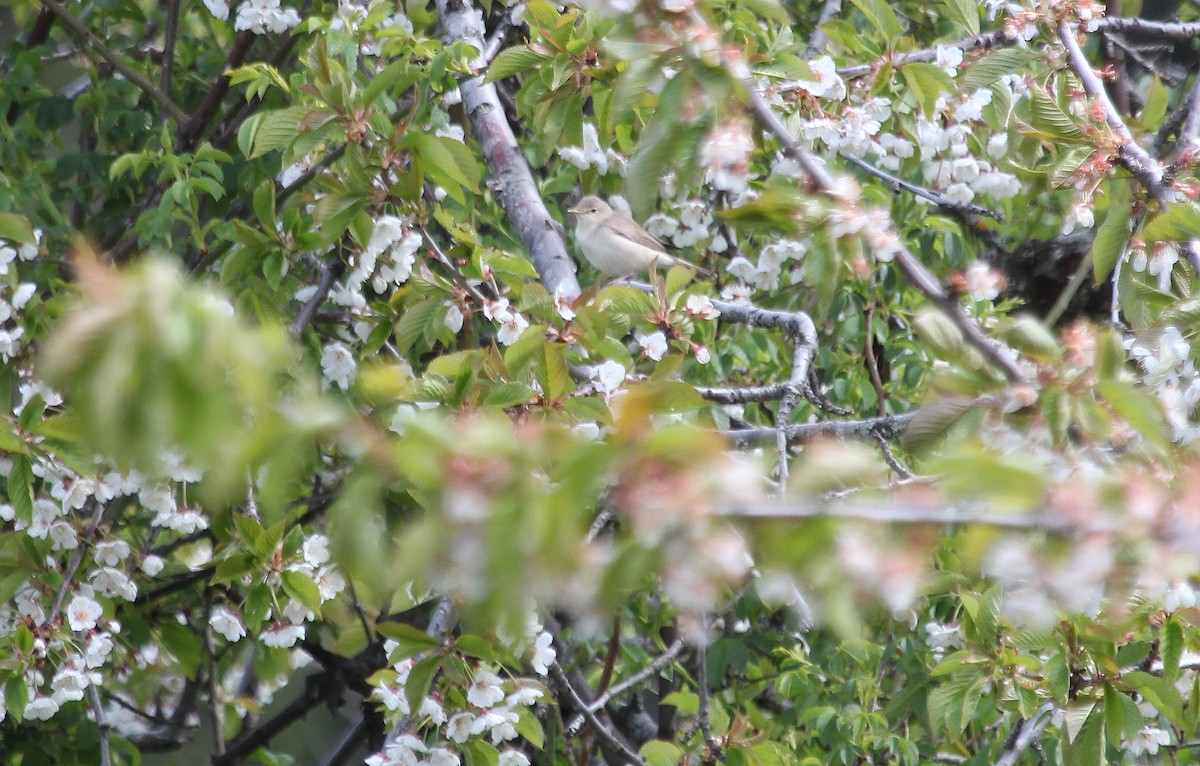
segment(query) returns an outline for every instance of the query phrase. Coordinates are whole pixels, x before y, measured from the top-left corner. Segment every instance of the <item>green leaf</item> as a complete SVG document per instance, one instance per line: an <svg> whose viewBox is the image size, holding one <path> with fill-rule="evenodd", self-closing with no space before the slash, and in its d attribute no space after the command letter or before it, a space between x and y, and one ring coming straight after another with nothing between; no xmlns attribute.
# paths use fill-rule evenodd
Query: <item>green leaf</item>
<svg viewBox="0 0 1200 766"><path fill-rule="evenodd" d="M405 684L405 696L411 711L415 712L419 710L423 701L428 694L434 678L441 667L444 657L440 654L435 654L417 662L411 670Z"/></svg>
<svg viewBox="0 0 1200 766"><path fill-rule="evenodd" d="M547 341L543 343L541 353L536 356L535 375L547 401L557 401L574 389L574 384L570 376L570 372L564 356L562 347L558 344Z"/></svg>
<svg viewBox="0 0 1200 766"><path fill-rule="evenodd" d="M1168 105L1168 94L1160 79L1156 76L1146 88L1145 93L1145 103L1138 119L1144 129L1151 131L1157 130L1166 112Z"/></svg>
<svg viewBox="0 0 1200 766"><path fill-rule="evenodd" d="M1173 205L1167 212L1161 213L1144 226L1142 230L1142 237L1149 241L1185 241L1200 238L1200 205L1190 202Z"/></svg>
<svg viewBox="0 0 1200 766"><path fill-rule="evenodd" d="M977 408L979 404L975 397L946 397L922 405L917 409L901 437L901 443L905 449L919 452L930 448L938 442L960 418Z"/></svg>
<svg viewBox="0 0 1200 766"><path fill-rule="evenodd" d="M405 143L423 160L425 172L430 178L450 191L451 186L456 185L476 193L478 192L477 183L481 175L481 170L463 145L451 139L419 131L411 131L407 134Z"/></svg>
<svg viewBox="0 0 1200 766"><path fill-rule="evenodd" d="M1112 272L1124 251L1130 236L1129 224L1132 210L1132 198L1128 179L1114 179L1105 185L1105 194L1107 205L1103 219L1098 228L1092 246L1093 279L1095 284L1101 284Z"/></svg>
<svg viewBox="0 0 1200 766"><path fill-rule="evenodd" d="M17 244L35 243L35 236L33 230L27 218L18 214L7 212L0 212L0 239L4 239Z"/></svg>
<svg viewBox="0 0 1200 766"><path fill-rule="evenodd" d="M33 486L34 477L29 459L24 455L14 455L11 459L11 465L7 479L8 500L12 504L17 518L28 524L32 521L32 512L34 495Z"/></svg>
<svg viewBox="0 0 1200 766"><path fill-rule="evenodd" d="M971 36L978 35L980 31L980 7L978 3L971 0L943 0L942 4L946 17L954 20L962 25L966 33Z"/></svg>
<svg viewBox="0 0 1200 766"><path fill-rule="evenodd" d="M645 743L638 752L646 760L647 766L675 766L683 761L683 754L679 747L673 743L660 740L652 740Z"/></svg>
<svg viewBox="0 0 1200 766"><path fill-rule="evenodd" d="M1100 766L1104 765L1105 738L1104 715L1103 710L1095 705L1071 742L1069 735L1063 749L1063 759L1065 766ZM1067 708L1068 717L1071 713L1071 708Z"/></svg>
<svg viewBox="0 0 1200 766"><path fill-rule="evenodd" d="M969 92L994 85L1002 76L1018 72L1040 56L1036 51L1025 48L1010 47L992 51L981 59L972 63L964 62L965 69L960 78L963 90ZM978 8L975 12L978 19ZM976 5L967 0L970 5Z"/></svg>
<svg viewBox="0 0 1200 766"><path fill-rule="evenodd" d="M381 622L376 625L376 631L382 636L396 642L400 646L392 652L396 660L414 656L424 651L440 648L443 644L440 640L429 635L415 627L407 624L394 622Z"/></svg>
<svg viewBox="0 0 1200 766"><path fill-rule="evenodd" d="M902 29L898 19L890 4L884 0L852 0L853 3L882 36L883 40L894 41L902 35Z"/></svg>
<svg viewBox="0 0 1200 766"><path fill-rule="evenodd" d="M1142 671L1134 671L1124 675L1121 680L1128 689L1138 693L1149 702L1174 725L1183 728L1185 724L1183 713L1183 701L1178 691L1173 684L1161 678Z"/></svg>
<svg viewBox="0 0 1200 766"><path fill-rule="evenodd" d="M1129 382L1117 380L1101 381L1096 386L1096 390L1112 407L1125 420L1152 445L1164 451L1169 448L1170 436L1157 399L1144 390Z"/></svg>
<svg viewBox="0 0 1200 766"><path fill-rule="evenodd" d="M272 180L268 179L263 181L255 191L253 197L253 208L256 216L265 233L272 237L276 237L276 202L275 185Z"/></svg>
<svg viewBox="0 0 1200 766"><path fill-rule="evenodd" d="M288 145L304 132L314 130L324 125L336 116L331 112L310 106L300 105L265 113L260 121L256 123L252 138L252 147L248 159L254 159L264 155L275 149Z"/></svg>
<svg viewBox="0 0 1200 766"><path fill-rule="evenodd" d="M475 634L465 634L455 640L454 647L464 655L485 661L495 663L500 661L495 649L494 644Z"/></svg>
<svg viewBox="0 0 1200 766"><path fill-rule="evenodd" d="M938 99L942 94L955 92L956 88L954 82L944 70L932 64L926 63L913 63L900 67L900 72L926 116L932 115Z"/></svg>
<svg viewBox="0 0 1200 766"><path fill-rule="evenodd" d="M1181 658L1185 644L1182 626L1178 619L1170 618L1163 624L1160 642L1160 650L1163 662L1163 679L1173 683L1178 674Z"/></svg>
<svg viewBox="0 0 1200 766"><path fill-rule="evenodd" d="M534 50L526 46L506 48L496 55L488 69L485 81L489 83L525 72L535 71L552 57Z"/></svg>
<svg viewBox="0 0 1200 766"><path fill-rule="evenodd" d="M1030 91L1031 124L1034 128L1049 137L1065 141L1082 141L1085 137L1075 118L1065 112L1053 98L1043 89L1034 87Z"/></svg>
<svg viewBox="0 0 1200 766"><path fill-rule="evenodd" d="M285 592L290 596L298 601L310 611L319 615L322 601L318 586L306 573L296 571L286 570L281 573L281 583Z"/></svg>

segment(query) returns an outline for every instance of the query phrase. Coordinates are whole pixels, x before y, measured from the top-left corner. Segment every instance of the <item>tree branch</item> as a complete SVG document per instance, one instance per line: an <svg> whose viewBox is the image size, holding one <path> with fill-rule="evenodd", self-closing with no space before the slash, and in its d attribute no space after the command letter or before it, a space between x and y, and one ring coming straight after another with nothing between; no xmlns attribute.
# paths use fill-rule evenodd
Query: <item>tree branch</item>
<svg viewBox="0 0 1200 766"><path fill-rule="evenodd" d="M550 295L562 295L572 300L579 296L580 290L575 274L575 268L557 224L546 209L526 160L505 115L495 84L484 82L482 76L476 75L460 83L463 104L469 118L473 135L480 145L485 161L493 176L492 186L502 207L529 252L529 257ZM449 43L459 41L467 43L480 52L471 65L476 72L487 68L483 53L488 49L482 18L474 7L464 0L436 0L444 40Z"/></svg>
<svg viewBox="0 0 1200 766"><path fill-rule="evenodd" d="M908 413L902 415L886 416L854 421L826 421L815 423L787 425L784 430L789 444L806 443L821 438L872 440L878 437L889 439L897 437L903 433L914 414ZM775 442L778 429L765 426L722 432L739 449Z"/></svg>
<svg viewBox="0 0 1200 766"><path fill-rule="evenodd" d="M185 125L188 121L188 115L178 106L144 74L132 66L110 48L81 22L69 13L63 5L56 0L42 0L44 8L48 8L67 28L83 39L89 48L131 82L154 99L175 123Z"/></svg>

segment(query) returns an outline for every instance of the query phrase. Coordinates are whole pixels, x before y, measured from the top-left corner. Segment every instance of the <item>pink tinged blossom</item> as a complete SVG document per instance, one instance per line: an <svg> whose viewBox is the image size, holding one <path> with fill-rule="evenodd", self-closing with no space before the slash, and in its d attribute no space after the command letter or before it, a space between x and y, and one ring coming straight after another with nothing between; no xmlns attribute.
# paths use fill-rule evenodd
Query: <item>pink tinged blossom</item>
<svg viewBox="0 0 1200 766"><path fill-rule="evenodd" d="M706 295L693 294L688 297L685 306L685 310L688 315L696 318L709 320L719 317L721 312L715 307L711 299Z"/></svg>
<svg viewBox="0 0 1200 766"><path fill-rule="evenodd" d="M803 90L819 98L829 98L835 100L846 99L847 91L844 81L836 74L836 65L828 55L809 63L809 67L813 74L814 79L810 81L798 81L797 85Z"/></svg>
<svg viewBox="0 0 1200 766"><path fill-rule="evenodd" d="M34 502L31 522L27 531L30 536L39 539L44 539L49 533L51 525L62 513L61 506L51 501L42 499Z"/></svg>
<svg viewBox="0 0 1200 766"><path fill-rule="evenodd" d="M748 122L737 120L715 126L700 149L700 162L708 170L708 180L714 189L738 193L746 187L746 176L753 147L753 140Z"/></svg>
<svg viewBox="0 0 1200 766"><path fill-rule="evenodd" d="M209 623L212 629L223 636L228 642L235 643L246 635L246 630L239 617L227 608L223 607L216 607L210 616Z"/></svg>
<svg viewBox="0 0 1200 766"><path fill-rule="evenodd" d="M542 632L537 637L534 643L533 657L530 664L539 675L547 675L549 667L555 662L557 654L554 648L551 634L547 632Z"/></svg>
<svg viewBox="0 0 1200 766"><path fill-rule="evenodd" d="M1126 752L1135 757L1157 754L1160 748L1170 744L1171 738L1169 732L1155 726L1144 726L1138 732L1126 745Z"/></svg>
<svg viewBox="0 0 1200 766"><path fill-rule="evenodd" d="M499 753L499 757L497 766L530 766L530 761L526 755L518 750L507 749Z"/></svg>
<svg viewBox="0 0 1200 766"><path fill-rule="evenodd" d="M98 620L103 614L103 610L100 604L94 600L82 595L78 595L72 599L67 608L67 619L72 631L87 631L95 628Z"/></svg>
<svg viewBox="0 0 1200 766"><path fill-rule="evenodd" d="M489 708L503 701L505 695L501 685L501 679L494 674L487 671L479 671L467 691L467 699L470 704L480 708Z"/></svg>
<svg viewBox="0 0 1200 766"><path fill-rule="evenodd" d="M125 573L117 569L109 567L103 567L93 572L90 579L93 587L102 595L109 597L118 597L128 601L133 601L137 595L137 587L128 577Z"/></svg>
<svg viewBox="0 0 1200 766"><path fill-rule="evenodd" d="M418 712L419 716L428 720L436 726L440 726L446 723L447 718L444 710L437 700L432 697L427 697L423 700Z"/></svg>
<svg viewBox="0 0 1200 766"><path fill-rule="evenodd" d="M303 626L286 623L277 623L262 633L259 638L265 645L275 648L292 648L296 642L303 638L305 631Z"/></svg>
<svg viewBox="0 0 1200 766"><path fill-rule="evenodd" d="M478 735L488 731L493 744L514 739L518 736L515 726L520 717L513 711L502 708L493 708L484 711L475 720L471 728L471 734Z"/></svg>
<svg viewBox="0 0 1200 766"><path fill-rule="evenodd" d="M626 376L625 368L618 362L608 360L592 369L591 377L597 390L605 395L609 395L617 390L624 381Z"/></svg>
<svg viewBox="0 0 1200 766"><path fill-rule="evenodd" d="M114 644L110 635L106 633L96 633L89 636L84 646L84 659L88 668L98 668L105 664L107 659L113 650Z"/></svg>
<svg viewBox="0 0 1200 766"><path fill-rule="evenodd" d="M403 715L408 715L410 711L405 694L404 686L401 684L376 687L374 691L374 695L385 707L390 712L399 712Z"/></svg>
<svg viewBox="0 0 1200 766"><path fill-rule="evenodd" d="M445 732L447 738L457 743L464 743L470 736L476 718L473 714L464 712L452 716L446 725Z"/></svg>
<svg viewBox="0 0 1200 766"><path fill-rule="evenodd" d="M572 307L573 300L570 297L562 292L562 288L559 288L554 295L554 303L556 312L564 321L570 321L574 319L577 314Z"/></svg>
<svg viewBox="0 0 1200 766"><path fill-rule="evenodd" d="M536 688L529 686L518 686L517 689L506 698L505 704L510 707L523 707L533 705L536 701L544 696L543 692ZM545 676L546 673L539 670L538 672ZM546 662L546 667L550 664ZM535 671L537 667L535 663Z"/></svg>
<svg viewBox="0 0 1200 766"><path fill-rule="evenodd" d="M314 579L323 602L327 601L335 597L345 589L346 585L345 577L333 567L325 567L318 570L314 575Z"/></svg>
<svg viewBox="0 0 1200 766"><path fill-rule="evenodd" d="M693 345L692 349L695 355L697 362L702 365L707 365L711 360L711 353L705 346L699 345Z"/></svg>
<svg viewBox="0 0 1200 766"><path fill-rule="evenodd" d="M109 540L96 543L93 549L93 558L100 565L113 567L117 566L130 555L131 550L129 544L123 540Z"/></svg>
<svg viewBox="0 0 1200 766"><path fill-rule="evenodd" d="M668 350L668 345L664 334L660 330L650 334L636 333L635 337L647 357L653 361L660 361Z"/></svg>
<svg viewBox="0 0 1200 766"><path fill-rule="evenodd" d="M444 748L433 748L429 752L425 762L428 766L460 766L461 760L459 756L451 750Z"/></svg>
<svg viewBox="0 0 1200 766"><path fill-rule="evenodd" d="M996 299L1004 285L1004 277L985 263L976 260L963 274L965 290L973 301L992 301Z"/></svg>

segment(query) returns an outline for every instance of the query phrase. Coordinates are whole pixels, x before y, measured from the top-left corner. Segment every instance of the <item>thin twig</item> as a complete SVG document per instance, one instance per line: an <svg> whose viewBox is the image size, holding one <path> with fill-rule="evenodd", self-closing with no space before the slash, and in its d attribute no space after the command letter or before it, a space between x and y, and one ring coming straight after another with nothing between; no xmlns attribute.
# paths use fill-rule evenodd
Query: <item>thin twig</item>
<svg viewBox="0 0 1200 766"><path fill-rule="evenodd" d="M724 517L745 520L771 520L840 519L882 524L923 524L956 525L972 524L1006 529L1025 530L1036 529L1060 534L1112 532L1117 528L1114 524L1101 522L1080 523L1067 519L1050 517L1047 513L1030 512L1024 515L1011 515L946 508L881 507L876 504L860 507L831 505L816 503L802 504L793 502L754 506L732 507L719 512Z"/></svg>
<svg viewBox="0 0 1200 766"><path fill-rule="evenodd" d="M703 614L699 616L701 636L696 648L698 709L697 714L697 723L709 752L710 757L704 759L706 763L714 759L724 760L724 753L721 745L714 736L712 731L709 707L709 686L707 665L708 622L707 615Z"/></svg>
<svg viewBox="0 0 1200 766"><path fill-rule="evenodd" d="M144 92L151 96L178 125L183 126L188 122L188 115L148 78L118 55L76 18L57 0L42 0L43 8L49 8L60 21L73 32L84 40L89 48L131 82Z"/></svg>
<svg viewBox="0 0 1200 766"><path fill-rule="evenodd" d="M878 436L893 438L902 434L914 415L908 413L899 415L886 416L853 421L824 421L815 423L789 424L785 428L788 441L793 444L810 442L822 438L873 440ZM744 448L774 443L778 429L764 426L722 432L735 446Z"/></svg>
<svg viewBox="0 0 1200 766"><path fill-rule="evenodd" d="M92 708L99 733L100 745L100 766L112 766L112 759L109 733L110 727L107 721L97 686L93 684L88 687L89 702Z"/></svg>
<svg viewBox="0 0 1200 766"><path fill-rule="evenodd" d="M837 16L842 11L842 0L825 0L813 32L809 39L808 47L804 55L804 59L811 59L822 54L828 42L828 38L823 29L823 25Z"/></svg>
<svg viewBox="0 0 1200 766"><path fill-rule="evenodd" d="M618 751L632 763L645 764L644 759L611 731L598 717L594 711L590 710L588 704L573 686L558 662L554 662L549 667L551 674L568 696L573 704L578 708L591 726L593 731L611 747Z"/></svg>
<svg viewBox="0 0 1200 766"><path fill-rule="evenodd" d="M162 66L160 74L160 85L161 91L169 96L171 89L180 6L180 0L168 0Z"/></svg>
<svg viewBox="0 0 1200 766"><path fill-rule="evenodd" d="M1053 703L1047 702L1040 707L1032 719L1021 722L1018 726L1018 734L1007 744L1000 758L996 761L995 766L1014 766L1022 754L1032 745L1049 723L1054 707Z"/></svg>
<svg viewBox="0 0 1200 766"><path fill-rule="evenodd" d="M954 201L940 193L901 179L854 156L842 154L843 159L886 182L895 194L899 190L903 190L928 201L973 223L978 218L985 217L1000 221L1004 220L1001 214L978 205Z"/></svg>
<svg viewBox="0 0 1200 766"><path fill-rule="evenodd" d="M608 702L642 683L657 674L677 658L687 645L682 639L676 639L664 652L639 671L628 678L614 685L599 695L585 707L592 712L597 712L606 706ZM565 733L569 736L573 736L578 732L584 721L584 717L580 713L565 729Z"/></svg>

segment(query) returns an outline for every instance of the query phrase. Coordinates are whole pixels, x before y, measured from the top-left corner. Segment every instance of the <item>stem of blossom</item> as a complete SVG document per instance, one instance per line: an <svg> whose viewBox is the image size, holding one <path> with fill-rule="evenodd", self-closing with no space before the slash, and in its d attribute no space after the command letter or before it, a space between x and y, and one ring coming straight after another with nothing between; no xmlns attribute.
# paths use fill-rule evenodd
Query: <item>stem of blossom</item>
<svg viewBox="0 0 1200 766"><path fill-rule="evenodd" d="M76 549L64 573L62 584L57 592L52 608L44 624L52 625L58 617L67 593L73 584L75 575L82 561L86 545L80 544ZM85 535L89 538L102 520L106 508L103 504L97 503Z"/></svg>
<svg viewBox="0 0 1200 766"><path fill-rule="evenodd" d="M95 720L99 734L100 744L100 766L112 766L111 746L109 736L109 727L96 684L91 684L88 688L89 701Z"/></svg>
<svg viewBox="0 0 1200 766"><path fill-rule="evenodd" d="M118 55L76 18L57 0L42 0L43 8L47 8L69 29L84 40L89 48L131 82L154 99L170 117L175 122L181 126L186 125L189 119L187 114L177 105L145 75Z"/></svg>

